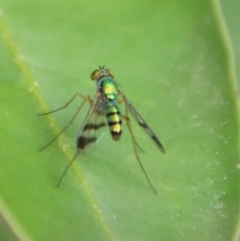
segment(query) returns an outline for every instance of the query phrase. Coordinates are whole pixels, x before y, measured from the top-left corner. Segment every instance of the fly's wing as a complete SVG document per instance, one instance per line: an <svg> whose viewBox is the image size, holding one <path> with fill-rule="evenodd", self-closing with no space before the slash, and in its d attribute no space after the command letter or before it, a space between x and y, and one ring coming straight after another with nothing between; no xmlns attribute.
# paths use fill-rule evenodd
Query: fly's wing
<svg viewBox="0 0 240 241"><path fill-rule="evenodd" d="M97 142L98 138L96 135L96 131L101 130L102 130L105 125L106 127L106 123L102 117L102 114L100 109L99 111L99 106L101 95L98 91L96 95L96 96L91 106L83 123L80 129L77 139L77 147L79 151L86 149L89 144Z"/></svg>
<svg viewBox="0 0 240 241"><path fill-rule="evenodd" d="M147 133L155 143L160 150L161 152L165 153L164 147L163 146L156 135L154 133L150 127L149 127L145 121L140 115L126 96L120 91L119 90L119 94L123 99L126 105L126 107L138 123Z"/></svg>

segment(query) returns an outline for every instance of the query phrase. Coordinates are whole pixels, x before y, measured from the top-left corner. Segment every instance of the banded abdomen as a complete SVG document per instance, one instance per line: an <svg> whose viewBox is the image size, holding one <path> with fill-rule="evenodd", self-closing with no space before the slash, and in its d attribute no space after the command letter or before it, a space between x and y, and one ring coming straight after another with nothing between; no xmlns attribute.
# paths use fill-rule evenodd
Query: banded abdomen
<svg viewBox="0 0 240 241"><path fill-rule="evenodd" d="M118 90L116 84L113 79L108 77L108 78L103 79L101 85L101 91L104 97L106 106L106 115L111 135L112 135L112 139L116 141L120 139L122 131L122 125L121 127L122 122L120 110L119 110L117 98L118 94Z"/></svg>
<svg viewBox="0 0 240 241"><path fill-rule="evenodd" d="M114 140L116 141L120 139L122 131L122 125L121 127L122 122L121 115L119 108L117 105L108 105L107 107L107 111L106 115L110 131L111 134L113 139Z"/></svg>

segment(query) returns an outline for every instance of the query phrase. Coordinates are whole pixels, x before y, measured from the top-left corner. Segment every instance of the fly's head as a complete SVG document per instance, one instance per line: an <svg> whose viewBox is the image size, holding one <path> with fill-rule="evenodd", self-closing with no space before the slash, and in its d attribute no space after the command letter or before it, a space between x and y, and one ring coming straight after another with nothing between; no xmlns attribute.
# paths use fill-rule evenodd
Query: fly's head
<svg viewBox="0 0 240 241"><path fill-rule="evenodd" d="M105 66L99 66L99 69L93 71L91 75L91 79L94 81L98 81L102 79L104 77L109 77L113 79L114 77L114 75L112 71L108 69L105 68Z"/></svg>

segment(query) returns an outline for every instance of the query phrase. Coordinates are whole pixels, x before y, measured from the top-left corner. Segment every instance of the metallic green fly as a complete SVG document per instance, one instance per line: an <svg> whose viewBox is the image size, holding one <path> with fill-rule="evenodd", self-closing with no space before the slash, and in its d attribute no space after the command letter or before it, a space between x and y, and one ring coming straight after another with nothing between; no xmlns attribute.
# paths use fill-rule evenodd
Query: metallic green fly
<svg viewBox="0 0 240 241"><path fill-rule="evenodd" d="M122 121L125 121L130 134L135 155L138 162L150 186L155 193L157 193L150 181L150 180L140 160L137 148L141 149L138 145L133 134L130 119L128 113L132 115L138 123L147 133L155 143L161 152L165 153L164 147L151 129L133 106L129 100L121 91L118 87L114 79L114 75L112 71L104 67L106 66L99 66L99 69L92 72L91 79L96 82L97 90L93 100L88 96L84 96L78 93L73 96L64 106L58 109L38 115L46 115L66 108L77 96L84 100L68 124L61 130L59 134L40 150L41 151L50 145L62 133L71 125L81 109L86 102L90 103L90 107L78 134L77 141L77 151L76 153L65 169L57 185L58 186L60 185L67 171L78 155L92 143L96 143L98 139L96 132L104 127L108 124L112 139L116 141L120 140L122 132ZM122 115L119 106L123 102L126 107L126 115Z"/></svg>

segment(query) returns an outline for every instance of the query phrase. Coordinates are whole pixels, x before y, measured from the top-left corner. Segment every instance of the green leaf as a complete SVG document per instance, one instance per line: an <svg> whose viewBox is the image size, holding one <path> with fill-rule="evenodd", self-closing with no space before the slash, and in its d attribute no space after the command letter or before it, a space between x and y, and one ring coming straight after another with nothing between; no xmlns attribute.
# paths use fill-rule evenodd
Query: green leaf
<svg viewBox="0 0 240 241"><path fill-rule="evenodd" d="M1 135L0 212L5 222L19 240L99 240L149 240L189 240L214 241L237 240L239 229L240 186L239 137L239 110L237 105L236 84L229 41L217 1L129 1L52 1L3 0L1 4L0 27L1 34L0 43L1 67L0 75L1 105L0 112L1 120L0 131ZM166 155L161 154L152 141L132 119L134 134L144 153L139 153L143 164L158 194L153 193L143 175L135 157L127 127L123 123L123 135L120 142L113 142L107 129L104 139L95 147L84 155L80 155L67 173L60 187L55 187L65 167L74 156L76 136L87 111L87 105L81 112L74 123L55 142L42 152L37 151L50 141L71 119L82 100L76 100L65 110L44 117L36 115L63 106L76 92L93 97L96 87L90 79L91 72L103 63L114 72L119 86L161 140L166 150Z"/></svg>

